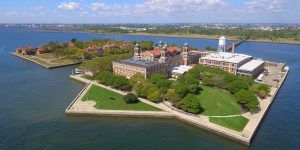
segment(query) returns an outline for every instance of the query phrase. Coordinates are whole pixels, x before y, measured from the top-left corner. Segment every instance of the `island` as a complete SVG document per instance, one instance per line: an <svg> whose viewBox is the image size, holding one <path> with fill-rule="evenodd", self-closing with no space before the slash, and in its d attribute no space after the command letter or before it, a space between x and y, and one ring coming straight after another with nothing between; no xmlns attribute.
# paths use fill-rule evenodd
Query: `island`
<svg viewBox="0 0 300 150"><path fill-rule="evenodd" d="M75 37L68 42L49 42L48 44L42 45L36 47L28 46L23 46L16 48L15 52L12 52L13 55L30 61L49 69L54 68L72 65L80 64L83 62L106 56L110 56L120 54L126 54L131 53L133 48L133 44L137 43L137 41L130 42L124 41L117 41L109 39L94 39L90 41L78 41ZM143 48L147 48L152 47L153 42L149 41L140 41L143 47Z"/></svg>
<svg viewBox="0 0 300 150"><path fill-rule="evenodd" d="M254 58L250 55L237 53L235 48L236 44L233 42L229 52L226 46L226 38L223 36L219 38L219 45L216 51L209 51L193 49L186 43L182 46L178 46L161 42L152 45L156 47L144 48L136 41L132 53L112 55L94 59L81 64L79 68L85 68L83 73L69 75L73 79L87 84L66 109L67 115L123 116L132 117L142 117L175 118L201 128L244 144L249 145L280 88L290 70L284 63L267 61L260 59Z"/></svg>

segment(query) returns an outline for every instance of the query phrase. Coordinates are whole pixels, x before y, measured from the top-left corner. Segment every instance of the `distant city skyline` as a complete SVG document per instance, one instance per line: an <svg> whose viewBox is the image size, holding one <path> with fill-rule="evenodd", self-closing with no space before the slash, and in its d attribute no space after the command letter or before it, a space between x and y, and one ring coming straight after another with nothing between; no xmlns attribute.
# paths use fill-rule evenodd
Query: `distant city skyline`
<svg viewBox="0 0 300 150"><path fill-rule="evenodd" d="M300 1L296 0L211 0L129 0L72 0L68 1L64 0L53 0L49 1L45 0L20 0L8 1L0 1L0 23L300 23Z"/></svg>

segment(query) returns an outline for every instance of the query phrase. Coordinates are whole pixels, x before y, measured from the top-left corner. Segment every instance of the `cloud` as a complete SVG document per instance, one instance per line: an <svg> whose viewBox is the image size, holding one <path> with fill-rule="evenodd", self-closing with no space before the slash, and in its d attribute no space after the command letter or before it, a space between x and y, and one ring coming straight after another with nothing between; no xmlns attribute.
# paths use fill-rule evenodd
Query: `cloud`
<svg viewBox="0 0 300 150"><path fill-rule="evenodd" d="M79 3L73 2L64 2L60 4L57 6L57 7L64 10L74 10L79 8Z"/></svg>
<svg viewBox="0 0 300 150"><path fill-rule="evenodd" d="M98 10L98 11L102 11L107 10L110 6L104 3L100 3L96 2L98 3L92 3L90 6L91 9L95 11Z"/></svg>
<svg viewBox="0 0 300 150"><path fill-rule="evenodd" d="M283 4L288 2L288 0L248 0L248 1L244 3L249 10L254 11L262 10L266 10L271 13L282 12L283 10L282 6Z"/></svg>
<svg viewBox="0 0 300 150"><path fill-rule="evenodd" d="M283 11L282 4L286 3L287 2L289 1L287 0L271 0L271 1L267 9L268 11L274 13L278 12L282 12Z"/></svg>
<svg viewBox="0 0 300 150"><path fill-rule="evenodd" d="M263 7L265 4L264 5L264 0L252 0L248 1L244 3L247 7L248 9L253 10Z"/></svg>
<svg viewBox="0 0 300 150"><path fill-rule="evenodd" d="M42 6L34 6L29 9L34 10L38 10L36 11L41 10L42 10L46 7Z"/></svg>
<svg viewBox="0 0 300 150"><path fill-rule="evenodd" d="M125 4L116 4L118 3L113 4L101 3L97 2L95 3L91 3L89 7L94 11L96 11L103 16L110 16L108 15L117 16L156 16L161 15L163 16L174 15L174 13L195 12L199 12L202 10L207 10L213 8L211 7L220 6L224 6L226 3L222 0L145 0L145 1L131 5Z"/></svg>

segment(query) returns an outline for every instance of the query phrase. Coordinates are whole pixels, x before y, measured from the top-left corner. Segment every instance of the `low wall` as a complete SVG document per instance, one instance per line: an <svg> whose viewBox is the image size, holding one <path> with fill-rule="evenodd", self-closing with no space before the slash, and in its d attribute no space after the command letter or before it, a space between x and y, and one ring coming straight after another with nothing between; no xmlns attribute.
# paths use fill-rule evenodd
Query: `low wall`
<svg viewBox="0 0 300 150"><path fill-rule="evenodd" d="M14 52L11 52L12 55L19 57L24 59L35 63L39 65L48 69L52 69L56 68L69 66L81 64L81 62L75 62L70 64L66 64L58 65L48 66L42 63L31 59L18 54Z"/></svg>
<svg viewBox="0 0 300 150"><path fill-rule="evenodd" d="M175 118L175 115L167 112L160 112L142 111L127 111L109 110L99 110L95 111L79 110L66 110L66 114L69 115L80 115L87 116L85 115L92 116L107 116L124 117L139 117L156 118Z"/></svg>

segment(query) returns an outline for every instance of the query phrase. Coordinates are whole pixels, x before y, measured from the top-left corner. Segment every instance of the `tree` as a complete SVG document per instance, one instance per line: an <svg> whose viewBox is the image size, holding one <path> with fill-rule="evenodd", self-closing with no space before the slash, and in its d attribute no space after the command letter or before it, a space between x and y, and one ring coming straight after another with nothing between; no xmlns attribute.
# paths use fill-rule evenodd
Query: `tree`
<svg viewBox="0 0 300 150"><path fill-rule="evenodd" d="M181 98L185 97L189 92L187 85L183 83L177 83L176 85L175 83L173 87L175 91L180 97Z"/></svg>
<svg viewBox="0 0 300 150"><path fill-rule="evenodd" d="M174 89L168 89L167 93L164 95L164 99L173 103L174 103L180 100L180 95L179 97L178 93L176 93Z"/></svg>
<svg viewBox="0 0 300 150"><path fill-rule="evenodd" d="M195 94L199 94L202 89L203 88L200 88L198 84L188 84L187 86L189 93Z"/></svg>
<svg viewBox="0 0 300 150"><path fill-rule="evenodd" d="M177 107L179 107L179 108L191 113L197 114L203 111L203 109L200 105L200 103L196 95L190 94L183 98L185 99L181 99L183 100L176 103Z"/></svg>
<svg viewBox="0 0 300 150"><path fill-rule="evenodd" d="M247 83L242 81L243 80L236 80L234 81L229 83L228 88L229 91L233 94L237 93L239 91L245 89L243 90L248 89L248 87Z"/></svg>
<svg viewBox="0 0 300 150"><path fill-rule="evenodd" d="M123 97L123 100L126 101L124 102L128 104L137 103L139 102L138 98L135 94L129 93Z"/></svg>
<svg viewBox="0 0 300 150"><path fill-rule="evenodd" d="M246 104L250 102L250 101L257 100L257 96L256 98L255 93L249 90L242 90L238 91L235 95L238 99L238 102L241 104Z"/></svg>
<svg viewBox="0 0 300 150"><path fill-rule="evenodd" d="M158 73L155 73L150 76L150 80L152 84L155 84L161 80L168 79L166 76Z"/></svg>
<svg viewBox="0 0 300 150"><path fill-rule="evenodd" d="M257 109L259 104L259 102L254 92L249 90L240 90L240 91L235 94L235 95L238 99L238 103L239 103L244 106L245 106L251 111L253 111Z"/></svg>
<svg viewBox="0 0 300 150"><path fill-rule="evenodd" d="M258 100L254 100L246 104L246 107L252 112L256 111L259 107L259 103Z"/></svg>
<svg viewBox="0 0 300 150"><path fill-rule="evenodd" d="M255 84L250 87L250 88L253 92L257 93L257 95L261 98L265 98L268 94L269 92L270 94L270 87L268 85L262 84Z"/></svg>
<svg viewBox="0 0 300 150"><path fill-rule="evenodd" d="M113 74L111 72L107 71L102 71L104 72L101 72L95 77L96 81L97 79L99 83L102 84L106 85L110 85L112 84L112 80Z"/></svg>
<svg viewBox="0 0 300 150"><path fill-rule="evenodd" d="M130 84L129 79L125 78L127 77L121 76L113 76L112 79L112 87L118 89L127 91L131 89L131 88Z"/></svg>
<svg viewBox="0 0 300 150"><path fill-rule="evenodd" d="M153 102L160 102L161 100L161 94L158 90L153 92L152 92L148 94L147 99Z"/></svg>
<svg viewBox="0 0 300 150"><path fill-rule="evenodd" d="M71 43L76 43L77 41L77 39L76 38L72 38L71 41Z"/></svg>
<svg viewBox="0 0 300 150"><path fill-rule="evenodd" d="M134 75L130 78L130 84L133 86L137 85L136 84L141 82L145 80L145 76L139 73L138 73Z"/></svg>
<svg viewBox="0 0 300 150"><path fill-rule="evenodd" d="M206 49L204 50L211 51L216 51L216 49L209 46L208 46L204 48Z"/></svg>

